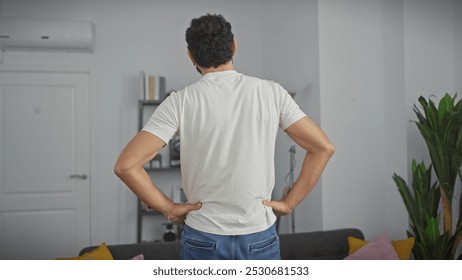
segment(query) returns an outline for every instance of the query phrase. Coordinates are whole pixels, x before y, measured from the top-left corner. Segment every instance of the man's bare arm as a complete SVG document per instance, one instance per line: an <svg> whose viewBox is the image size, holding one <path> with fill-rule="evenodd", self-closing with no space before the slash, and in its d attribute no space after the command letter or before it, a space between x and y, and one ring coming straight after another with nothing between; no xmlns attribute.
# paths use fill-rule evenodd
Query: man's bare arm
<svg viewBox="0 0 462 280"><path fill-rule="evenodd" d="M194 204L175 204L156 187L143 166L158 154L165 144L160 138L148 132L141 131L130 141L121 153L114 167L115 174L129 187L131 191L150 207L162 213L172 221L182 222L189 211L196 210L201 207L200 203Z"/></svg>
<svg viewBox="0 0 462 280"><path fill-rule="evenodd" d="M319 126L308 117L304 117L289 127L285 131L299 146L306 150L305 158L299 175L292 188L285 198L281 200L265 201L264 204L273 208L276 214L281 215L285 215L290 214L295 207L309 194L319 179L324 169L335 150L333 145Z"/></svg>

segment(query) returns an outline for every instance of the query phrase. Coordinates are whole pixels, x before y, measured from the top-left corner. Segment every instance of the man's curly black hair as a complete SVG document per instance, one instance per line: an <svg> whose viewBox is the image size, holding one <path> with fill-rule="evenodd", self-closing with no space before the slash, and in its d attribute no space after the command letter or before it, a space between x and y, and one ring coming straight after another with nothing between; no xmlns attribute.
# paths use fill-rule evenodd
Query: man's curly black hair
<svg viewBox="0 0 462 280"><path fill-rule="evenodd" d="M192 20L190 26L186 31L186 38L187 46L198 66L205 68L215 67L215 68L232 60L233 52L232 47L234 36L231 30L231 25L221 14L217 15L208 14Z"/></svg>

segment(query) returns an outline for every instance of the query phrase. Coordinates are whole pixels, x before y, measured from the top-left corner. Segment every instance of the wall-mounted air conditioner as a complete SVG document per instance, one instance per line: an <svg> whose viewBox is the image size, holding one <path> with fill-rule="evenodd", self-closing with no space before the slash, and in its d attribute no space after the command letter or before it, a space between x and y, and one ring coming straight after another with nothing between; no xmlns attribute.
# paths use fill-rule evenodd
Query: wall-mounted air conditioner
<svg viewBox="0 0 462 280"><path fill-rule="evenodd" d="M65 51L93 51L94 45L94 27L91 22L81 21L42 20L23 19L13 18L2 18L0 21L0 49L6 50L11 49L33 50L37 49Z"/></svg>

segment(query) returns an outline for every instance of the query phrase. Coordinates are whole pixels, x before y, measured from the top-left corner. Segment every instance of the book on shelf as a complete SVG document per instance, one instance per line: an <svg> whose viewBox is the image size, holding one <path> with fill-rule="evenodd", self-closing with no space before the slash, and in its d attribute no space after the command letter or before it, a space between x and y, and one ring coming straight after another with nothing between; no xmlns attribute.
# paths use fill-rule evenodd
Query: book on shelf
<svg viewBox="0 0 462 280"><path fill-rule="evenodd" d="M155 75L148 73L144 71L140 71L140 79L141 99L146 100L158 101L162 100L165 96L166 92L166 82L165 77L159 75Z"/></svg>

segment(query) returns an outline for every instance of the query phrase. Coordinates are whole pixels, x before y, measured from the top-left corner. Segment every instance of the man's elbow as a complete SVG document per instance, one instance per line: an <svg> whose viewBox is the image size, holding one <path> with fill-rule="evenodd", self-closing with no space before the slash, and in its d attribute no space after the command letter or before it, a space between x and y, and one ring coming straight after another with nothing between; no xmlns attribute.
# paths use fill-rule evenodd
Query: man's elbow
<svg viewBox="0 0 462 280"><path fill-rule="evenodd" d="M115 175L120 178L124 177L125 173L126 174L131 170L127 166L122 163L118 161L114 166L113 170L114 170Z"/></svg>
<svg viewBox="0 0 462 280"><path fill-rule="evenodd" d="M121 177L121 176L124 172L123 168L120 165L116 164L115 163L113 170L114 172L117 177Z"/></svg>
<svg viewBox="0 0 462 280"><path fill-rule="evenodd" d="M323 153L325 153L329 158L332 157L335 152L335 148L333 144L331 143L329 143L325 145L324 146L322 149Z"/></svg>

